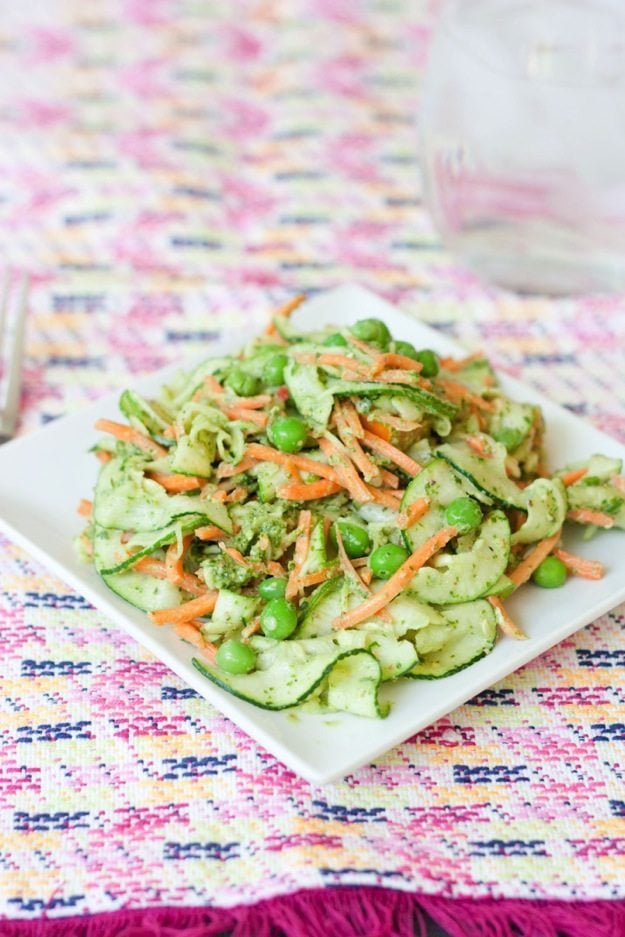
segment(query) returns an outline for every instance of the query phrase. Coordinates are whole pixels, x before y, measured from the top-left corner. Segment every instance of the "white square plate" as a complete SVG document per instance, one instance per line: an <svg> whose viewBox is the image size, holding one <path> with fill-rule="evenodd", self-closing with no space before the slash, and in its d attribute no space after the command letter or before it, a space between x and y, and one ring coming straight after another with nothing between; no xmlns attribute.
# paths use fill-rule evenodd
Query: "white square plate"
<svg viewBox="0 0 625 937"><path fill-rule="evenodd" d="M92 425L99 416L117 418L117 395L112 395L78 413L57 421L39 431L0 448L0 527L169 666L178 675L286 765L313 783L324 783L344 777L422 729L624 600L625 596L625 565L616 560L625 541L623 532L610 531L585 544L570 531L566 543L574 550L605 562L606 576L596 583L572 577L563 589L554 592L527 586L508 602L512 614L526 632L529 640L521 642L501 637L491 654L464 671L440 681L403 681L382 691L394 703L387 719L376 721L345 715L321 716L266 712L231 696L202 677L191 664L192 650L166 629L155 628L146 617L110 592L91 568L77 560L72 542L81 525L75 506L80 496L90 497L97 470L96 460L86 450L97 437ZM346 326L363 317L381 317L396 337L410 341L418 347L431 347L444 355L463 353L454 342L406 316L375 295L357 286L346 286L317 296L298 309L293 321L305 329L329 325ZM553 467L599 452L625 459L625 447L517 381L502 376L503 389L514 398L540 404L546 417L548 456ZM146 377L136 383L137 391L153 395L179 365ZM233 350L222 345L210 354Z"/></svg>

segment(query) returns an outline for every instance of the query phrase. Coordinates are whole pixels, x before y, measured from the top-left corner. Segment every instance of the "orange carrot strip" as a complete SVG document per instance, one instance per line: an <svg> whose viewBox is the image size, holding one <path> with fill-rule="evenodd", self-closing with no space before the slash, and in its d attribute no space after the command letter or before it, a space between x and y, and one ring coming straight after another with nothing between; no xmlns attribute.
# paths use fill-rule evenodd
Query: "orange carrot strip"
<svg viewBox="0 0 625 937"><path fill-rule="evenodd" d="M550 537L538 543L534 549L519 564L516 568L507 574L514 584L517 587L528 581L534 571L540 564L552 551L560 539L561 532L560 530Z"/></svg>
<svg viewBox="0 0 625 937"><path fill-rule="evenodd" d="M348 491L353 500L359 503L365 503L373 500L368 487L359 476L344 447L334 437L330 438L326 436L319 439L319 445L322 451L331 459L336 460L336 470L339 481Z"/></svg>
<svg viewBox="0 0 625 937"><path fill-rule="evenodd" d="M497 623L503 633L518 640L525 640L527 637L521 629L517 625L511 617L498 596L488 596L488 601L495 610Z"/></svg>
<svg viewBox="0 0 625 937"><path fill-rule="evenodd" d="M338 353L323 353L319 354L309 353L294 354L294 356L298 362L332 367L341 369L345 368L363 377L368 377L370 373L370 367L354 358Z"/></svg>
<svg viewBox="0 0 625 937"><path fill-rule="evenodd" d="M393 462L411 476L418 474L421 470L421 466L413 459L387 441L366 430L363 440L364 444L378 454L388 459Z"/></svg>
<svg viewBox="0 0 625 937"><path fill-rule="evenodd" d="M344 399L342 403L342 410L345 421L354 438L359 439L363 439L364 431L359 416L358 412L352 400L348 399Z"/></svg>
<svg viewBox="0 0 625 937"><path fill-rule="evenodd" d="M422 381L416 373L400 369L383 370L371 377L373 381L381 383L405 384L412 386L419 386Z"/></svg>
<svg viewBox="0 0 625 937"><path fill-rule="evenodd" d="M375 411L375 421L379 423L401 432L410 432L419 428L422 425L417 421L405 419L392 414L381 411ZM377 435L381 435L378 431ZM381 437L386 439L386 436Z"/></svg>
<svg viewBox="0 0 625 937"><path fill-rule="evenodd" d="M357 338L348 331L345 336L350 344L369 357L377 361L380 354L379 350L373 346Z"/></svg>
<svg viewBox="0 0 625 937"><path fill-rule="evenodd" d="M182 543L180 546L177 541L173 541L167 549L165 559L165 564L169 581L177 586L184 572L183 564L184 562L184 555L192 539L192 535L187 535L182 538Z"/></svg>
<svg viewBox="0 0 625 937"><path fill-rule="evenodd" d="M483 359L485 357L482 351L477 351L461 358L447 357L441 357L439 360L440 366L446 370L454 372L461 370L468 365L475 361Z"/></svg>
<svg viewBox="0 0 625 937"><path fill-rule="evenodd" d="M299 294L288 301L280 307L274 312L268 325L265 330L265 334L272 335L277 331L275 324L273 320L278 317L287 318L291 315L293 311L299 307L304 302L306 298L305 294Z"/></svg>
<svg viewBox="0 0 625 937"><path fill-rule="evenodd" d="M263 394L250 397L236 397L232 402L238 407L250 410L258 410L270 404L272 400L271 395L267 394Z"/></svg>
<svg viewBox="0 0 625 937"><path fill-rule="evenodd" d="M266 565L267 571L270 576L274 577L283 578L285 574L284 568L279 562L269 560Z"/></svg>
<svg viewBox="0 0 625 937"><path fill-rule="evenodd" d="M333 628L351 628L374 616L389 604L407 585L419 569L448 543L451 539L457 535L457 529L453 527L447 527L440 530L417 549L387 581L381 589L360 605L338 617L333 624Z"/></svg>
<svg viewBox="0 0 625 937"><path fill-rule="evenodd" d="M334 410L339 438L343 442L347 449L351 459L368 482L379 480L381 475L379 468L364 451L360 445L358 439L355 438L340 403L336 403ZM364 437L364 430L362 434Z"/></svg>
<svg viewBox="0 0 625 937"><path fill-rule="evenodd" d="M560 476L561 480L565 486L569 486L580 480L582 478L589 472L587 467L580 468L571 470Z"/></svg>
<svg viewBox="0 0 625 937"><path fill-rule="evenodd" d="M418 520L428 511L430 503L428 498L424 497L416 500L410 505L406 511L401 512L398 516L397 522L399 529L405 530L412 526Z"/></svg>
<svg viewBox="0 0 625 937"><path fill-rule="evenodd" d="M96 458L103 464L105 464L113 458L113 453L105 450L100 449L95 451Z"/></svg>
<svg viewBox="0 0 625 937"><path fill-rule="evenodd" d="M391 472L386 469L380 469L381 480L386 487L393 489L398 489L400 481L397 475Z"/></svg>
<svg viewBox="0 0 625 937"><path fill-rule="evenodd" d="M231 420L239 420L253 423L257 425L261 428L265 428L269 420L268 414L259 412L255 410L246 409L242 407L225 404L220 404L221 411Z"/></svg>
<svg viewBox="0 0 625 937"><path fill-rule="evenodd" d="M438 377L437 380L438 385L442 388L448 398L453 402L467 402L482 410L491 411L494 409L494 403L484 399L471 391L461 383L451 380Z"/></svg>
<svg viewBox="0 0 625 937"><path fill-rule="evenodd" d="M180 474L170 474L154 472L147 472L147 477L159 484L169 492L178 493L195 490L201 488L204 483L203 480L193 476L188 476Z"/></svg>
<svg viewBox="0 0 625 937"><path fill-rule="evenodd" d="M206 525L195 529L194 534L196 538L204 541L217 540L223 538L224 533L220 528L215 525Z"/></svg>
<svg viewBox="0 0 625 937"><path fill-rule="evenodd" d="M144 451L149 452L157 456L163 456L167 454L167 449L154 442L151 438L130 426L106 419L100 419L95 422L95 428L102 432L109 433L121 441L132 444Z"/></svg>
<svg viewBox="0 0 625 937"><path fill-rule="evenodd" d="M258 461L267 461L287 467L290 462L298 468L309 473L339 483L338 475L335 469L326 463L322 463L300 454L287 454L269 446L258 443L250 443L247 447L247 455Z"/></svg>
<svg viewBox="0 0 625 937"><path fill-rule="evenodd" d="M156 624L160 625L169 623L174 624L191 621L193 619L209 614L214 610L219 591L215 590L175 607L162 609L149 613L150 619Z"/></svg>
<svg viewBox="0 0 625 937"><path fill-rule="evenodd" d="M392 489L377 488L369 484L367 488L371 496L371 500L375 502L383 505L393 510L398 511L400 506L401 498L403 493Z"/></svg>
<svg viewBox="0 0 625 937"><path fill-rule="evenodd" d="M81 499L78 504L77 509L77 513L82 516L88 518L92 516L93 508L93 502L87 499Z"/></svg>
<svg viewBox="0 0 625 937"><path fill-rule="evenodd" d="M141 573L158 579L167 580L170 576L165 562L152 557L144 556L132 565L132 569ZM198 596L203 596L207 595L207 588L200 583L194 575L184 572L179 585L185 591Z"/></svg>
<svg viewBox="0 0 625 937"><path fill-rule="evenodd" d="M419 372L423 369L421 363L407 356L396 353L384 353L379 355L376 361L372 372L374 375L387 368L400 369L410 371Z"/></svg>
<svg viewBox="0 0 625 937"><path fill-rule="evenodd" d="M478 455L483 458L491 458L493 454L488 447L484 437L476 435L465 434L464 438L470 448Z"/></svg>
<svg viewBox="0 0 625 937"><path fill-rule="evenodd" d="M299 579L300 573L308 553L310 542L310 534L312 519L312 515L310 511L306 510L302 510L299 515L298 522L298 528L300 532L296 540L293 561L293 567L289 576L285 592L285 598L289 601L297 597L299 590Z"/></svg>
<svg viewBox="0 0 625 937"><path fill-rule="evenodd" d="M211 392L218 395L223 395L225 391L223 387L219 381L212 375L207 375L204 379L204 384L207 389Z"/></svg>
<svg viewBox="0 0 625 937"><path fill-rule="evenodd" d="M198 648L205 649L208 643L204 638L200 630L201 622L197 622L193 620L188 622L180 622L174 625L174 631L177 636Z"/></svg>
<svg viewBox="0 0 625 937"><path fill-rule="evenodd" d="M230 478L238 474L242 474L246 472L256 464L258 460L253 457L246 454L237 464L222 462L217 466L216 475L218 479Z"/></svg>
<svg viewBox="0 0 625 937"><path fill-rule="evenodd" d="M308 587L320 584L335 576L337 572L336 566L329 566L314 573L308 574L299 578L299 584L301 588L308 588Z"/></svg>
<svg viewBox="0 0 625 937"><path fill-rule="evenodd" d="M172 439L176 439L178 434L177 430L175 425L170 425L163 431L162 435L167 438Z"/></svg>
<svg viewBox="0 0 625 937"><path fill-rule="evenodd" d="M329 496L336 493L341 490L341 486L336 483L326 479L321 479L319 481L307 484L303 483L296 483L285 486L278 490L278 496L284 500L305 501L312 500Z"/></svg>
<svg viewBox="0 0 625 937"><path fill-rule="evenodd" d="M362 424L364 429L382 439L383 441L390 442L391 438L391 430L380 419L370 420L367 419L363 416L361 416Z"/></svg>
<svg viewBox="0 0 625 937"><path fill-rule="evenodd" d="M606 513L593 510L589 508L580 508L578 509L572 509L567 512L567 519L582 523L589 524L606 529L613 527L615 522L613 517Z"/></svg>
<svg viewBox="0 0 625 937"><path fill-rule="evenodd" d="M594 580L598 580L602 578L605 572L603 564L599 561L588 560L582 557L569 553L562 549L556 549L553 554L562 561L570 572L583 578Z"/></svg>

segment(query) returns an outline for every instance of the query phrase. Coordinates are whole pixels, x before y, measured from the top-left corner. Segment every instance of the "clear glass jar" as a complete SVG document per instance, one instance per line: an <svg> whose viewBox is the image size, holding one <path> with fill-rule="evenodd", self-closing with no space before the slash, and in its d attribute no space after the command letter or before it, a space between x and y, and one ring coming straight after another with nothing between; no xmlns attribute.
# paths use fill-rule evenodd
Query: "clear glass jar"
<svg viewBox="0 0 625 937"><path fill-rule="evenodd" d="M422 90L420 118L421 151L426 201L445 244L468 266L487 280L518 291L557 293L625 290L625 0L452 0L444 8L432 42Z"/></svg>

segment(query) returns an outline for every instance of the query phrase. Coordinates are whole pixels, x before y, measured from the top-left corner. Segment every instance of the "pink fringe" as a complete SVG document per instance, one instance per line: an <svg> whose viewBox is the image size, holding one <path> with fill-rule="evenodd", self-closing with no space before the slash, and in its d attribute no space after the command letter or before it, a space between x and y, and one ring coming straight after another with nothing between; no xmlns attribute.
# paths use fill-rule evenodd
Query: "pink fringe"
<svg viewBox="0 0 625 937"><path fill-rule="evenodd" d="M0 920L0 934L4 937L227 937L379 937L427 937L428 915L453 937L622 937L625 933L625 901L554 902L548 901L447 899L378 888L336 888L300 892L230 909L173 907L110 912L93 915L16 921Z"/></svg>

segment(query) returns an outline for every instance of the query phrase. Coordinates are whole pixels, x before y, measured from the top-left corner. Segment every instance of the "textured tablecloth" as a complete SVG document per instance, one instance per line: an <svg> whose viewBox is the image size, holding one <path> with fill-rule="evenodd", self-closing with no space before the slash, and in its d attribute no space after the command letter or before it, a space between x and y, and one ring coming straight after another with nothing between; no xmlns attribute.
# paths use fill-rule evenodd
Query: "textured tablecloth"
<svg viewBox="0 0 625 937"><path fill-rule="evenodd" d="M0 244L6 261L33 274L21 432L26 432L184 354L206 348L224 331L244 335L287 296L356 280L472 348L484 348L495 363L625 441L625 299L589 296L570 300L523 299L483 287L443 252L421 205L415 130L422 65L436 2L399 0L32 0L20 10L5 2L0 29ZM624 607L615 610L341 783L317 788L295 776L87 603L15 545L0 539L1 756L0 763L0 915L25 919L166 906L237 906L313 888L376 886L428 896L578 900L625 899Z"/></svg>

